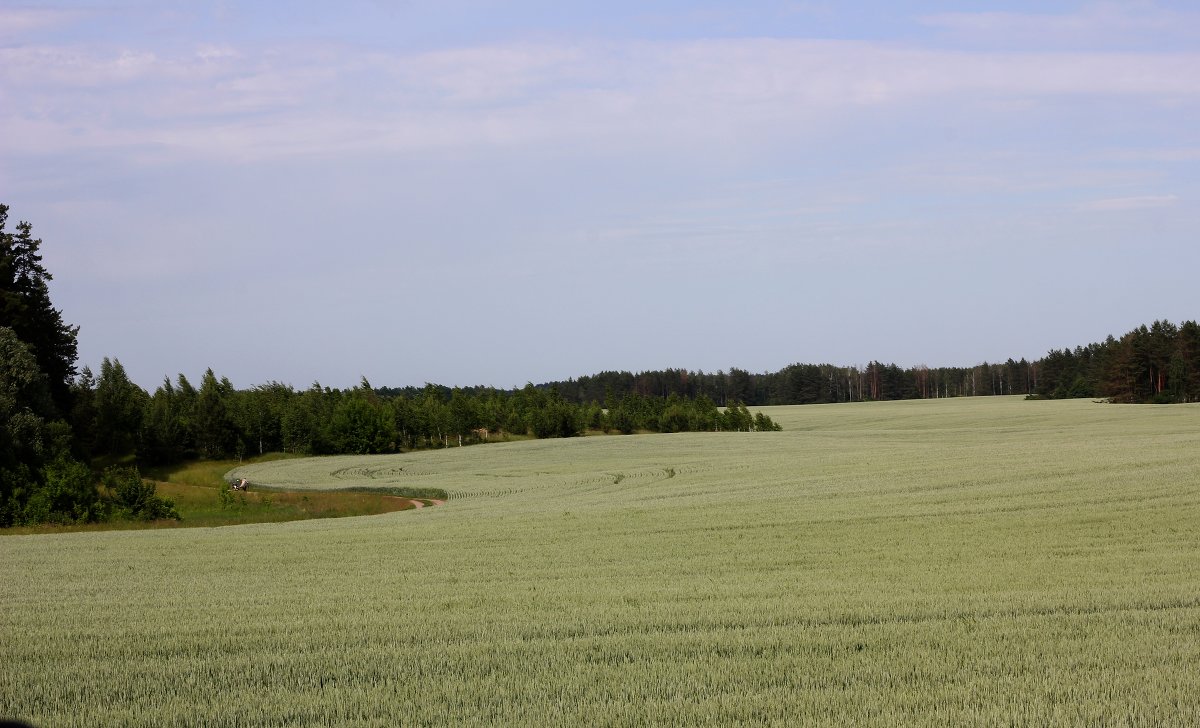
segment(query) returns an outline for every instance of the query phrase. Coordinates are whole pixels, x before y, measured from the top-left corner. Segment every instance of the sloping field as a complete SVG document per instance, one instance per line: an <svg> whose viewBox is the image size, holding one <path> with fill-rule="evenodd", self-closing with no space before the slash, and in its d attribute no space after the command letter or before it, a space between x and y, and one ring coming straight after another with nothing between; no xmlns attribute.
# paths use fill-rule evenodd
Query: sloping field
<svg viewBox="0 0 1200 728"><path fill-rule="evenodd" d="M990 398L767 409L784 432L657 435L507 443L387 457L278 461L239 472L257 484L321 488L399 485L445 488L452 496L444 506L373 517L243 527L0 537L0 713L49 725L850 725L1200 725L1200 409Z"/></svg>

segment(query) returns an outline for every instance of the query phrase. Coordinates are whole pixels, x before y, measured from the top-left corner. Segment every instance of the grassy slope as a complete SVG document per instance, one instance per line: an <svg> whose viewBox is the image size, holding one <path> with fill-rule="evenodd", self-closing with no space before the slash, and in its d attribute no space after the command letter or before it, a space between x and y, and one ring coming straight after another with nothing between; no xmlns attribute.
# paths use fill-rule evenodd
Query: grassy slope
<svg viewBox="0 0 1200 728"><path fill-rule="evenodd" d="M173 499L184 520L159 525L169 527L218 526L291 521L301 519L374 515L413 508L410 500L377 495L251 491L232 494L232 506L223 508L217 490L227 474L238 462L230 460L195 461L156 470L148 470L146 475L157 480L158 494ZM266 463L287 461L294 456L274 454L248 462Z"/></svg>
<svg viewBox="0 0 1200 728"><path fill-rule="evenodd" d="M998 398L768 409L785 432L700 434L507 443L345 463L292 461L319 484L341 468L341 482L395 480L452 491L447 506L375 517L207 529L0 538L0 711L45 723L220 725L556 724L958 724L962 723L1188 725L1200 722L1200 408L1105 405ZM251 480L265 479L282 465L266 464Z"/></svg>
<svg viewBox="0 0 1200 728"><path fill-rule="evenodd" d="M100 523L67 525L43 524L4 529L1 537L13 535L204 527L286 522L295 520L373 515L412 509L412 498L379 493L350 493L300 492L255 490L233 494L230 504L222 504L219 489L229 471L240 463L234 460L198 460L178 464L142 469L142 476L156 482L156 495L172 500L182 520L165 519L151 522L115 520ZM265 462L296 457L275 453L246 462Z"/></svg>

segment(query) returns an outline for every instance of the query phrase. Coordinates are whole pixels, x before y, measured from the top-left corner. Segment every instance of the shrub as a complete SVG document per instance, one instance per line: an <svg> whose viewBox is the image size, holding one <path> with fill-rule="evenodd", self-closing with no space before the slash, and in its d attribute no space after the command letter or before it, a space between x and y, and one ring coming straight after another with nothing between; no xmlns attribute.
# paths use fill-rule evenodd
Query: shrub
<svg viewBox="0 0 1200 728"><path fill-rule="evenodd" d="M117 514L135 520L182 519L171 500L157 496L155 483L143 480L136 468L110 467L105 470L102 476L102 484L108 493Z"/></svg>
<svg viewBox="0 0 1200 728"><path fill-rule="evenodd" d="M44 469L45 483L34 490L25 507L23 521L27 523L56 523L65 524L105 521L108 516L108 505L99 495L92 472L83 464L66 458L60 458Z"/></svg>
<svg viewBox="0 0 1200 728"><path fill-rule="evenodd" d="M222 482L218 492L219 501L222 509L236 508L240 510L246 506L247 502L245 493L240 491L235 495L234 491L229 482Z"/></svg>

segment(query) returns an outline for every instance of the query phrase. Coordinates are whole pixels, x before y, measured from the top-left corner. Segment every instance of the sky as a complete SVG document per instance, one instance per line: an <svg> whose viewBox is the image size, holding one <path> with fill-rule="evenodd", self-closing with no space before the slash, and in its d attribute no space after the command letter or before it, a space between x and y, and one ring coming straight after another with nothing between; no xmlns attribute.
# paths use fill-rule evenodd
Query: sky
<svg viewBox="0 0 1200 728"><path fill-rule="evenodd" d="M41 239L53 302L79 331L80 367L114 357L148 391L182 373L195 383L208 367L242 389L274 380L297 386L480 385L512 387L614 370L685 369L774 371L794 362L957 366L1041 356L1164 319L1179 322L1200 317L1200 7L1193 2L737 2L477 0L252 3L107 0L28 4L0 0L0 200Z"/></svg>

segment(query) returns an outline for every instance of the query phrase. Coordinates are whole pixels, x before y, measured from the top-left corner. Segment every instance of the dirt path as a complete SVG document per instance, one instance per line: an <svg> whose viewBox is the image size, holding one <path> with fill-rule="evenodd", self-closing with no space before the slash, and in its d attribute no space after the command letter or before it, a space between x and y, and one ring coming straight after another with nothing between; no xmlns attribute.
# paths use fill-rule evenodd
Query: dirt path
<svg viewBox="0 0 1200 728"><path fill-rule="evenodd" d="M424 499L424 500L410 499L415 509L425 508L427 504L423 501L428 500L430 505L443 505L445 501L440 499Z"/></svg>

